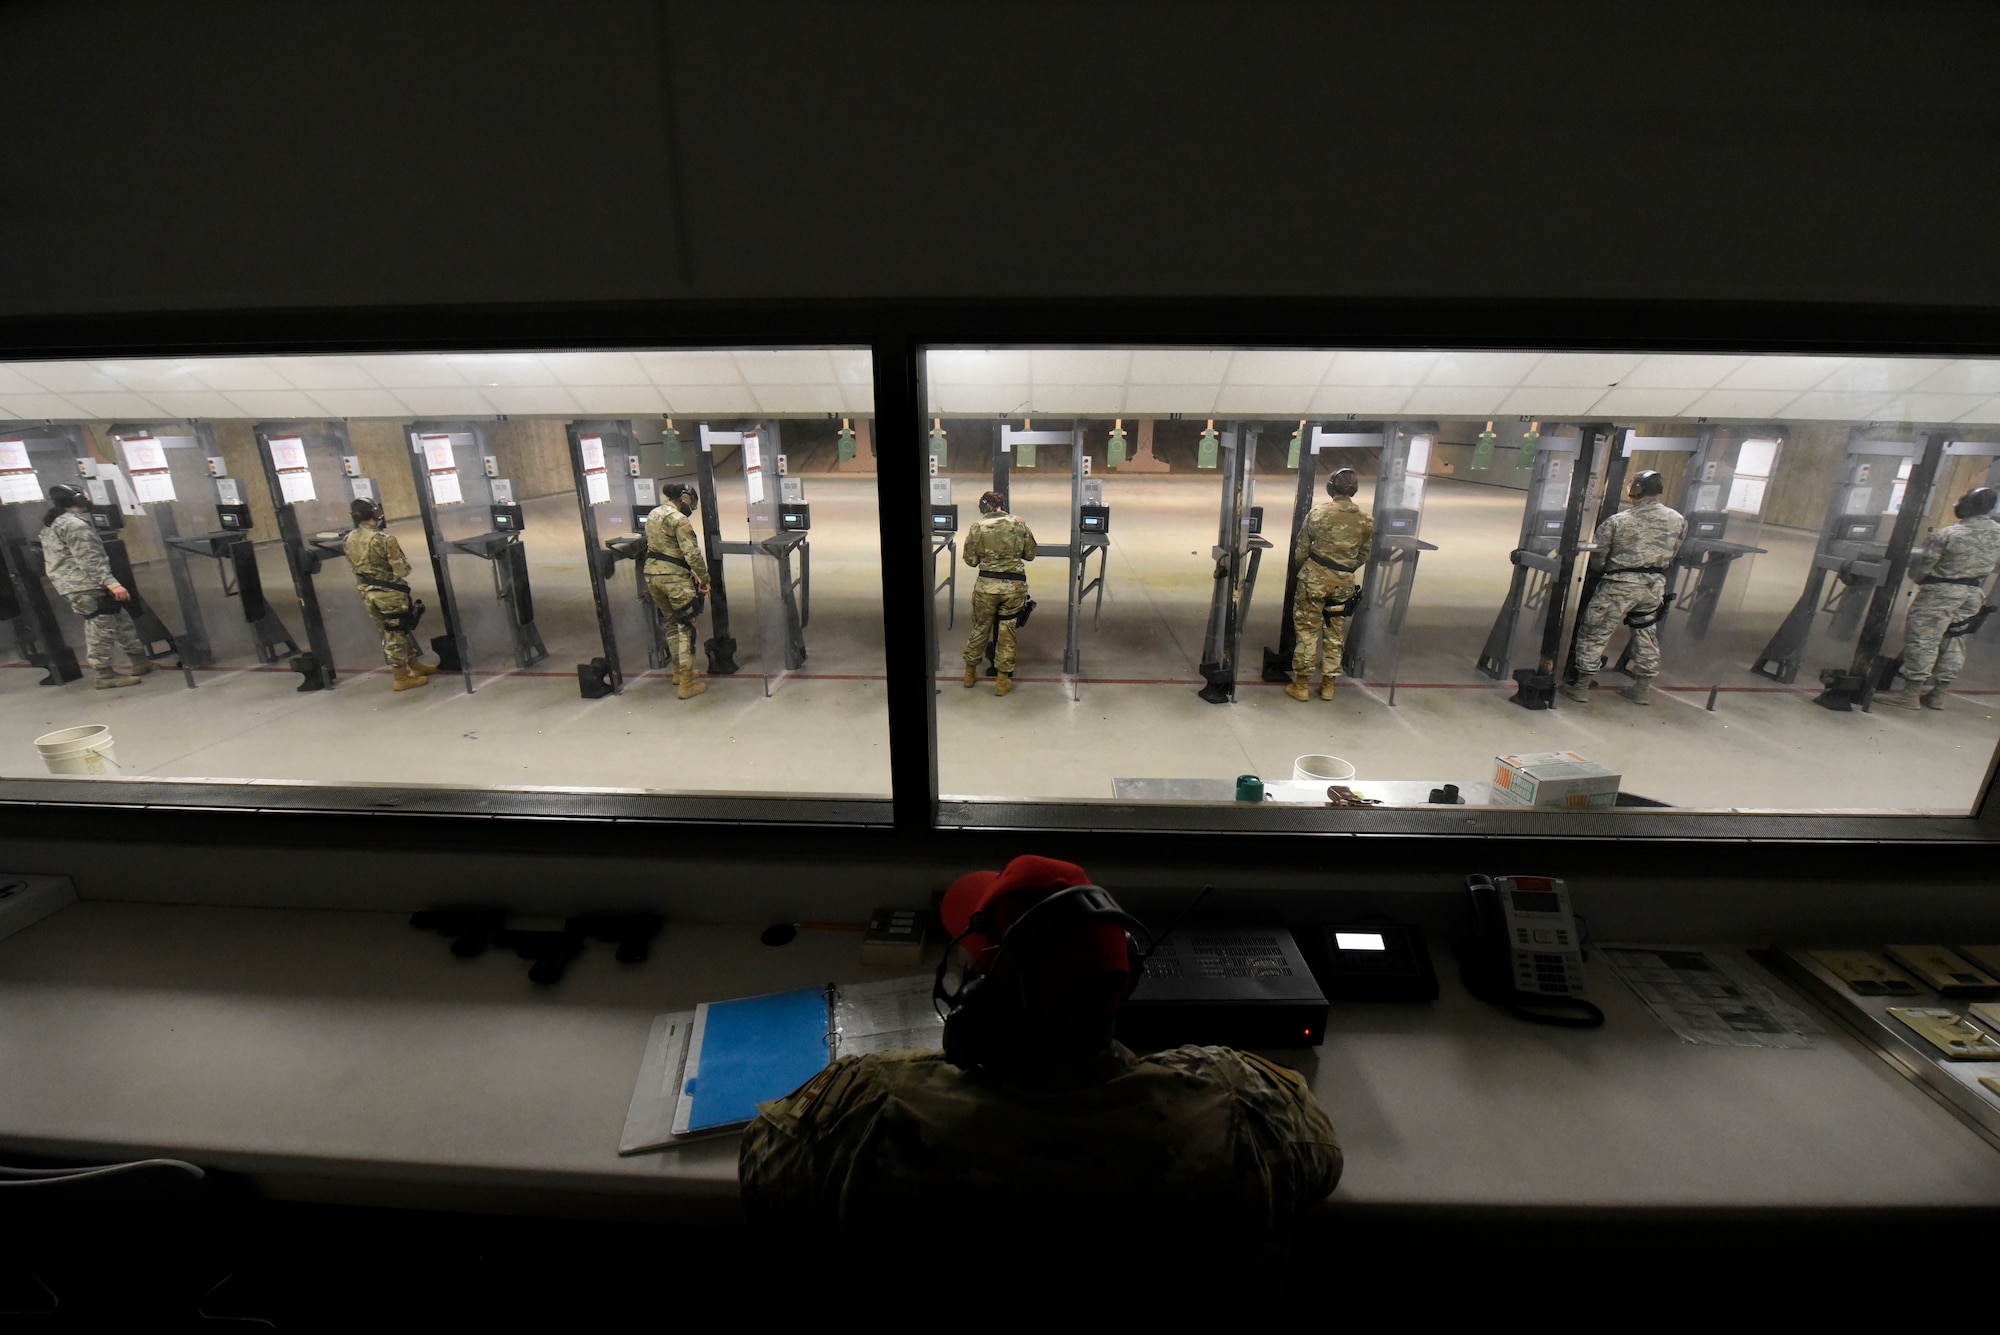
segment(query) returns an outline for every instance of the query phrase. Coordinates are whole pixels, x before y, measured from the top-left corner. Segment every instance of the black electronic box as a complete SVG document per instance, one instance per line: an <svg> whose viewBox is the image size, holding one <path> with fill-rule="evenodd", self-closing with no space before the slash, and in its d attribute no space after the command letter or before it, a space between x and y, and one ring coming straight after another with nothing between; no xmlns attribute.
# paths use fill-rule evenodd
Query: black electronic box
<svg viewBox="0 0 2000 1335"><path fill-rule="evenodd" d="M959 528L959 507L955 504L950 505L933 505L931 513L932 531L937 532L956 532Z"/></svg>
<svg viewBox="0 0 2000 1335"><path fill-rule="evenodd" d="M1327 924L1308 929L1316 973L1328 1001L1434 1001L1439 995L1439 986L1423 931L1413 924L1370 922L1355 924Z"/></svg>
<svg viewBox="0 0 2000 1335"><path fill-rule="evenodd" d="M781 503L778 514L778 527L781 532L807 532L811 527L809 503Z"/></svg>
<svg viewBox="0 0 2000 1335"><path fill-rule="evenodd" d="M217 504L218 521L222 530L233 532L249 531L253 524L250 506L246 504Z"/></svg>
<svg viewBox="0 0 2000 1335"><path fill-rule="evenodd" d="M1725 514L1712 512L1699 512L1688 515L1688 535L1693 538L1705 540L1722 540L1726 532L1727 519Z"/></svg>
<svg viewBox="0 0 2000 1335"><path fill-rule="evenodd" d="M1080 516L1080 528L1083 533L1092 534L1108 534L1110 514L1108 506L1082 505Z"/></svg>
<svg viewBox="0 0 2000 1335"><path fill-rule="evenodd" d="M490 507L493 527L496 532L519 532L525 528L522 507L518 504L494 504Z"/></svg>
<svg viewBox="0 0 2000 1335"><path fill-rule="evenodd" d="M1156 1051L1189 1043L1258 1048L1317 1046L1322 1043L1329 1005L1289 929L1273 914L1194 919L1174 929L1148 959L1143 976L1120 1012L1117 1037L1139 1051Z"/></svg>
<svg viewBox="0 0 2000 1335"><path fill-rule="evenodd" d="M1247 512L1247 533L1251 536L1259 536L1262 532L1264 517L1264 506L1250 506Z"/></svg>

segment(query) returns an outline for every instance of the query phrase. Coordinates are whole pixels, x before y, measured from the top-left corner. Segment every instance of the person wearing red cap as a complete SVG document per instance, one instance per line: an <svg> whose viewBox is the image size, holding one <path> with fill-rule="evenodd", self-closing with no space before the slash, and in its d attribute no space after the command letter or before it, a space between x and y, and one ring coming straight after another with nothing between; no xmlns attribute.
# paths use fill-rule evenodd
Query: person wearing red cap
<svg viewBox="0 0 2000 1335"><path fill-rule="evenodd" d="M1299 1075L1255 1055L1219 1047L1188 1047L1139 1056L1113 1039L1118 1012L1137 979L1146 932L1074 863L1024 855L1002 870L969 873L948 888L940 914L964 961L959 989L947 991L941 965L937 993L950 1007L944 1050L842 1057L789 1096L763 1104L741 1143L739 1177L746 1211L759 1226L869 1240L917 1238L949 1216L954 1231L1031 1229L1022 1239L1040 1244L1076 1232L1103 1246L1105 1208L1116 1205L1119 1237L1236 1248L1265 1261L1284 1254L1295 1216L1333 1191L1343 1160L1330 1120Z"/></svg>

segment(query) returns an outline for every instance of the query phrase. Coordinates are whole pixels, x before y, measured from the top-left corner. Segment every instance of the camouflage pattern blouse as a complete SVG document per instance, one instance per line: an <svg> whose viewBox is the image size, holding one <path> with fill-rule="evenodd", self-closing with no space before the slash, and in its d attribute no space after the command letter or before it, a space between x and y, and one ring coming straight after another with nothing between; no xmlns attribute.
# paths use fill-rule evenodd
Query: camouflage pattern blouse
<svg viewBox="0 0 2000 1335"><path fill-rule="evenodd" d="M901 1052L840 1059L792 1094L764 1104L742 1143L738 1170L744 1203L754 1223L781 1227L865 1230L928 1217L927 1211L954 1204L1060 1210L1066 1203L1098 1210L1114 1198L1122 1211L1191 1219L1257 1240L1288 1236L1294 1215L1332 1192L1343 1166L1332 1124L1299 1075L1257 1056L1221 1047L1186 1047L1141 1057L1116 1044L1102 1056L1092 1084L1053 1090L1025 1089L950 1065L940 1053Z"/></svg>

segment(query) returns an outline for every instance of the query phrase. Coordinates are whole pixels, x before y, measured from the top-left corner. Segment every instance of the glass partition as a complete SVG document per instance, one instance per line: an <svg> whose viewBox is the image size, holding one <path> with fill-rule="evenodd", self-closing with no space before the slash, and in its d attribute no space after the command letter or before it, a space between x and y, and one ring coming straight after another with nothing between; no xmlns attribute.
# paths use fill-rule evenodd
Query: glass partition
<svg viewBox="0 0 2000 1335"><path fill-rule="evenodd" d="M1962 521L1960 552L2000 551L1991 520L1953 514L1959 496L2000 477L1996 364L1923 358L1138 347L933 347L926 354L922 431L931 443L932 525L954 504L958 527L934 531L938 790L944 803L1410 805L1965 814L1977 800L2000 733L2000 652L1975 607L1994 590L1993 561L1961 554L1956 588L1977 588L1945 637L1965 658L1947 687L1919 702L1903 659L1937 647L1904 622L1939 598L1920 558L1933 533ZM1079 578L1072 515L1092 514L1099 572ZM1036 559L1008 562L1009 527L1034 535ZM1005 615L1011 590L1033 605L1026 620ZM970 503L989 490L1001 508L983 515ZM1013 670L988 659L997 640Z"/></svg>
<svg viewBox="0 0 2000 1335"><path fill-rule="evenodd" d="M0 778L67 774L35 742L66 727L108 728L106 777L603 793L884 798L890 789L870 354L863 348L791 347L156 359L10 363L8 383L44 385L36 410L72 410L56 419L16 420L0 400L0 531L12 671L0 671ZM50 488L67 482L86 489L84 517L109 563L141 599L108 615L134 617L155 674L116 692L94 690L85 620L49 579L41 541ZM711 586L699 609L657 598L646 524L676 482L695 488L686 527ZM687 625L700 691L675 680L669 630ZM356 500L380 504L382 537L354 533Z"/></svg>

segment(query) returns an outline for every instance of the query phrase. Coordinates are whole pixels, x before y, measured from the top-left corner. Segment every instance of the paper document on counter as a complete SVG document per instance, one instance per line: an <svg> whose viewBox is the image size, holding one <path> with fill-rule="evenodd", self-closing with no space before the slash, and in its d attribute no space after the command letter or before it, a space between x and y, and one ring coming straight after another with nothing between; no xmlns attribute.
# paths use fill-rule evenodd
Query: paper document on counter
<svg viewBox="0 0 2000 1335"><path fill-rule="evenodd" d="M1821 1029L1812 1019L1778 997L1740 964L1720 954L1680 947L1636 945L1606 945L1599 948L1612 969L1667 1027L1687 1043L1768 1048L1811 1048Z"/></svg>
<svg viewBox="0 0 2000 1335"><path fill-rule="evenodd" d="M843 986L837 989L834 1010L835 1057L856 1056L870 1053L910 1049L934 1051L942 1045L943 1021L932 998L933 977L925 975L873 983Z"/></svg>

